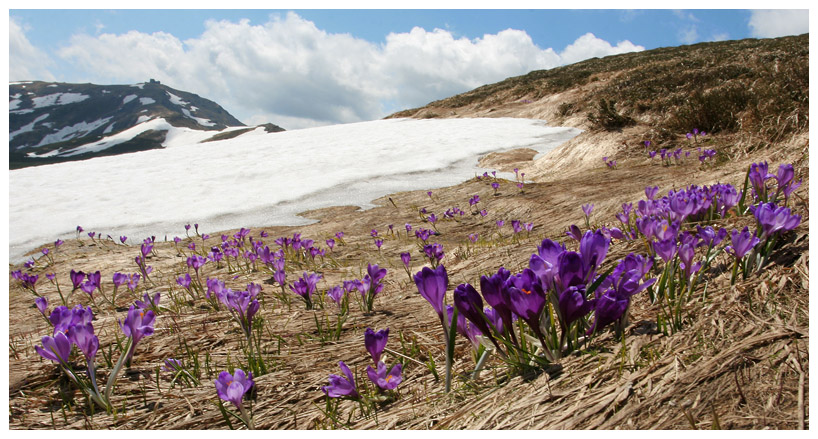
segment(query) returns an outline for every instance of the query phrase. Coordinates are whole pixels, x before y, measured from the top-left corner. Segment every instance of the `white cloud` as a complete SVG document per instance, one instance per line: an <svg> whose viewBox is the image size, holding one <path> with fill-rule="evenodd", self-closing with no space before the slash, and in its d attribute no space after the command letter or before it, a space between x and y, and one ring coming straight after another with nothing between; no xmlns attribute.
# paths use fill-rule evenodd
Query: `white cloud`
<svg viewBox="0 0 818 439"><path fill-rule="evenodd" d="M768 38L792 35L798 35L809 32L809 11L805 9L801 10L789 10L758 10L752 11L751 17L749 23L750 32L753 37Z"/></svg>
<svg viewBox="0 0 818 439"><path fill-rule="evenodd" d="M586 33L564 49L559 56L560 65L574 63L586 59L594 57L600 57L644 50L644 46L635 45L627 40L619 42L614 46L604 40L597 38L593 33Z"/></svg>
<svg viewBox="0 0 818 439"><path fill-rule="evenodd" d="M729 39L729 34L727 33L716 33L711 36L710 41L716 42L721 41L725 41Z"/></svg>
<svg viewBox="0 0 818 439"><path fill-rule="evenodd" d="M10 17L9 22L9 81L36 80L54 80L54 75L47 69L53 65L53 62L46 53L32 45L25 35L25 28L20 24L16 22L14 18Z"/></svg>
<svg viewBox="0 0 818 439"><path fill-rule="evenodd" d="M695 43L698 39L698 34L697 27L694 25L689 26L689 27L682 29L677 33L677 37L679 41L685 44L690 44Z"/></svg>
<svg viewBox="0 0 818 439"><path fill-rule="evenodd" d="M283 16L273 15L262 25L253 25L248 21L208 21L201 36L183 41L167 33L148 34L132 31L125 34L75 35L59 53L61 57L86 73L92 82L115 83L142 82L155 77L171 87L196 93L219 103L245 123L272 122L290 129L319 125L377 119L397 110L418 106L512 76L597 57L645 49L626 40L614 46L588 32L559 53L550 48L540 49L525 31L510 29L473 39L457 38L448 30L436 29L429 31L417 27L406 33L390 33L380 45L345 34L330 34L294 13Z"/></svg>

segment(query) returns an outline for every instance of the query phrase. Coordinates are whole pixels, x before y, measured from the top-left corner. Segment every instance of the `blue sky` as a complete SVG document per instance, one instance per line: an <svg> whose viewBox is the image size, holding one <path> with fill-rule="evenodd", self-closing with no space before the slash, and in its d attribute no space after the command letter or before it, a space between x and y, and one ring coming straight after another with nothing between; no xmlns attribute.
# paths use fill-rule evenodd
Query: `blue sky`
<svg viewBox="0 0 818 439"><path fill-rule="evenodd" d="M246 124L273 122L290 129L379 118L398 110L417 106L536 69L552 68L592 57L701 42L808 33L808 11L692 10L306 10L34 10L10 9L9 81L33 79L110 84L136 83L155 78L172 87L215 100Z"/></svg>

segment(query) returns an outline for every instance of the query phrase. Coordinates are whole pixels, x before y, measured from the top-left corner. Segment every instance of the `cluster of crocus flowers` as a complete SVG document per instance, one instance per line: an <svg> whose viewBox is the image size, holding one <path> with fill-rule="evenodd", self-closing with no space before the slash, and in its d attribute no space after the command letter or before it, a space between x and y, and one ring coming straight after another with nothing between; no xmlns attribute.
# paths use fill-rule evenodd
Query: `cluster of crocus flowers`
<svg viewBox="0 0 818 439"><path fill-rule="evenodd" d="M36 296L40 296L39 295L36 290L36 284L40 276L27 273L24 273L20 270L15 270L10 273L12 278L18 280L24 288L28 290Z"/></svg>
<svg viewBox="0 0 818 439"><path fill-rule="evenodd" d="M445 256L445 253L442 245L436 242L429 244L423 246L423 252L430 262L432 268L437 267Z"/></svg>
<svg viewBox="0 0 818 439"><path fill-rule="evenodd" d="M458 285L454 291L454 308L457 312L458 331L469 339L476 348L483 340L501 355L519 358L526 350L523 344L529 333L539 342L546 360L553 361L576 347L581 335L589 335L624 317L632 296L644 290L654 283L656 279L646 279L650 266L645 258L632 254L620 261L610 274L600 276L596 273L606 257L611 238L601 231L588 231L580 238L578 251L570 251L564 246L546 238L530 258L529 267L515 274L501 267L495 275L480 277L481 296L474 287L467 283ZM444 266L439 266L436 272L426 267L414 277L420 294L429 301L438 313L445 331L447 321L455 321L454 315L444 319L444 300L448 279ZM554 327L544 330L540 323L549 303L554 305L554 318L546 318ZM514 319L524 320L530 332L515 333ZM592 312L594 316L593 325L588 318ZM559 340L554 339L559 328ZM485 308L483 298L489 306Z"/></svg>
<svg viewBox="0 0 818 439"><path fill-rule="evenodd" d="M361 281L362 288L361 291L363 298L363 307L365 312L372 312L373 309L375 296L381 292L384 287L383 280L387 273L387 269L379 267L377 264L367 264L367 273Z"/></svg>
<svg viewBox="0 0 818 439"><path fill-rule="evenodd" d="M747 179L751 183L753 197L756 201L776 203L778 197L783 195L785 199L785 206L794 190L801 186L801 179L797 182L794 180L795 172L792 164L781 164L776 174L769 173L769 166L767 162L753 163L748 170ZM771 180L776 180L776 192L770 193L771 189L766 183Z"/></svg>
<svg viewBox="0 0 818 439"><path fill-rule="evenodd" d="M690 132L686 133L686 137L688 140L693 139L697 144L699 136L700 137L702 137L706 136L706 132L702 131L701 132L696 128L695 128Z"/></svg>
<svg viewBox="0 0 818 439"><path fill-rule="evenodd" d="M699 153L698 158L701 164L705 164L705 162L709 159L713 159L716 155L716 150L714 149L704 149L700 148L699 147L698 152Z"/></svg>
<svg viewBox="0 0 818 439"><path fill-rule="evenodd" d="M375 332L372 328L367 328L364 335L365 347L370 354L376 367L367 366L367 375L371 382L377 387L379 392L394 390L402 381L402 366L399 362L389 369L381 357L388 340L389 328Z"/></svg>
<svg viewBox="0 0 818 439"><path fill-rule="evenodd" d="M290 287L293 292L297 294L305 301L306 309L313 309L312 296L316 292L317 283L322 277L320 274L303 272L302 277L295 281Z"/></svg>
<svg viewBox="0 0 818 439"><path fill-rule="evenodd" d="M84 391L91 399L109 412L113 409L110 400L110 395L119 372L124 364L129 364L137 343L142 337L152 334L154 318L152 312L132 306L124 322L120 323L123 333L130 338L109 376L105 390L101 392L96 382L95 365L95 358L99 348L99 339L95 334L93 325L94 315L90 307L76 305L73 309L63 306L56 307L49 315L48 320L53 328L53 336L42 337L42 346L35 346L35 351L41 356L58 364L72 382ZM77 347L86 359L88 380L83 379L73 371L70 361L72 346ZM37 302L38 309L44 316L47 306L47 301ZM158 303L158 295L152 300Z"/></svg>
<svg viewBox="0 0 818 439"><path fill-rule="evenodd" d="M367 328L364 335L364 344L372 359L375 367L367 366L367 376L380 394L394 390L402 381L402 366L399 362L390 368L385 364L383 352L388 340L389 328L378 331ZM364 398L356 383L354 375L344 362L340 361L339 366L344 376L333 374L329 375L329 384L320 389L330 398L339 398L360 401Z"/></svg>

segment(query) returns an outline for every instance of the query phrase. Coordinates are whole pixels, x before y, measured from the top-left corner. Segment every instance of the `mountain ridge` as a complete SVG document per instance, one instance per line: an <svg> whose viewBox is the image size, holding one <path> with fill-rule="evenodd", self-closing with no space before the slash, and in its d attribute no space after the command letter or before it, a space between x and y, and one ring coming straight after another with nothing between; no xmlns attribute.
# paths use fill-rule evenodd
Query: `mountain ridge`
<svg viewBox="0 0 818 439"><path fill-rule="evenodd" d="M246 126L215 102L192 93L175 89L152 79L148 82L128 85L100 85L88 83L81 84L35 81L9 83L10 108L9 113L9 145L10 169L36 165L148 150L163 147L170 130L194 130L218 134ZM150 128L136 131L132 137L122 139L123 133L147 122L160 120L166 122L162 129ZM268 123L264 128L269 132L284 131L281 127Z"/></svg>

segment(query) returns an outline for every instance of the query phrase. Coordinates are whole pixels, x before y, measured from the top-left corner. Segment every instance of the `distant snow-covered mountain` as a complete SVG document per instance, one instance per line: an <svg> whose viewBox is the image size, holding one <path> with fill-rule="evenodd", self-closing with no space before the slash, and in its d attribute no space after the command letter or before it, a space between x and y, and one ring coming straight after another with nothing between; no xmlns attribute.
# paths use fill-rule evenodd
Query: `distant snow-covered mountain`
<svg viewBox="0 0 818 439"><path fill-rule="evenodd" d="M9 83L9 153L11 169L43 164L84 159L99 156L113 155L171 146L181 138L186 143L229 138L254 129L246 126L214 102L194 94L173 89L153 80L132 85L108 85L51 83L38 81ZM268 132L284 131L280 127L267 123L263 128Z"/></svg>

